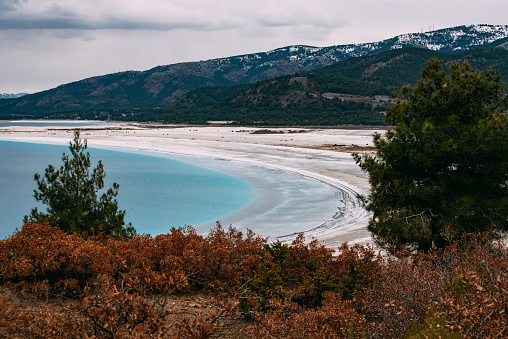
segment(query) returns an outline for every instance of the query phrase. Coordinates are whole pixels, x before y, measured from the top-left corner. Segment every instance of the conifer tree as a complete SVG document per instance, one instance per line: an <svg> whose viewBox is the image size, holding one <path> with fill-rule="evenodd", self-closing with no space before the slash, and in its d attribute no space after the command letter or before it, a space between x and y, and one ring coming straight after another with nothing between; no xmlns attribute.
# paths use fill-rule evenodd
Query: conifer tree
<svg viewBox="0 0 508 339"><path fill-rule="evenodd" d="M104 179L106 174L101 160L91 172L91 164L90 155L87 151L87 140L81 140L79 130L75 130L74 138L69 147L71 155L62 154L63 165L57 170L52 164L45 169L44 177L39 174L34 175L38 188L34 190L34 196L36 200L48 206L46 213L38 211L37 207L31 210L31 213L24 218L24 222L33 221L38 223L49 221L51 225L58 226L67 233L77 233L85 237L91 236L101 228L107 234L116 238L129 237L135 234L135 230L130 224L126 226L124 222L125 211L119 210L116 198L120 186L116 183L99 196L100 192L104 187Z"/></svg>
<svg viewBox="0 0 508 339"><path fill-rule="evenodd" d="M402 247L426 250L443 246L446 242L442 234L443 230L448 229L452 238L458 237L465 232L487 231L494 235L499 231L508 231L508 122L506 110L506 99L498 72L492 71L482 73L474 69L467 63L451 63L448 74L439 60L432 60L422 69L422 78L414 87L407 85L397 90L395 104L387 111L386 120L395 126L383 136L376 134L374 138L377 155L354 155L355 161L370 175L371 193L366 199L367 209L373 212L373 217L368 227L377 242L387 248L397 249Z"/></svg>

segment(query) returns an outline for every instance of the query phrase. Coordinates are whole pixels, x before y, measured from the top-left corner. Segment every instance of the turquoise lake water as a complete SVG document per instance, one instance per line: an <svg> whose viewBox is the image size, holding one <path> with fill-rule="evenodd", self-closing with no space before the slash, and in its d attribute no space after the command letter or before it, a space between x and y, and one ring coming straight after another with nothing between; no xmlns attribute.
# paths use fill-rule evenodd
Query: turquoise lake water
<svg viewBox="0 0 508 339"><path fill-rule="evenodd" d="M253 195L252 187L246 182L233 176L170 159L123 152L88 148L92 161L102 160L106 171L105 188L111 187L113 182L117 182L120 186L118 198L119 208L126 211L125 222L131 222L139 233L158 234L168 233L171 228L186 225L195 225L217 219L243 207L249 203ZM51 164L58 168L62 163L61 158L63 152L69 153L68 146L4 141L0 141L0 240L12 234L16 228L21 228L23 216L29 213L33 207L37 206L44 211L44 206L37 203L33 197L33 190L37 187L32 175L36 173L43 174L46 167Z"/></svg>

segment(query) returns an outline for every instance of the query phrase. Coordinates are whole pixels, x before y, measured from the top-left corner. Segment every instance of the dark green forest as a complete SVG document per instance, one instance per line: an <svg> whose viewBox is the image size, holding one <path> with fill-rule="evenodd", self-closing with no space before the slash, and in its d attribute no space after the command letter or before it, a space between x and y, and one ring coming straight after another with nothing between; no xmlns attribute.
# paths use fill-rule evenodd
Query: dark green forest
<svg viewBox="0 0 508 339"><path fill-rule="evenodd" d="M129 119L141 121L155 121L171 123L193 123L202 124L211 121L233 121L241 125L325 125L329 126L346 124L365 125L384 125L384 113L391 103L387 97L391 96L393 89L408 84L414 85L420 77L420 71L429 59L436 58L443 61L445 65L466 60L475 68L480 70L497 69L505 80L508 74L508 51L499 49L485 50L474 50L461 53L445 53L415 48L405 48L382 53L373 56L349 59L323 68L313 72L280 77L246 85L199 88L186 94L164 109L146 110L130 115ZM344 95L355 96L349 100L344 99ZM375 96L383 96L384 100L375 100ZM327 93L335 94L336 98L330 98Z"/></svg>

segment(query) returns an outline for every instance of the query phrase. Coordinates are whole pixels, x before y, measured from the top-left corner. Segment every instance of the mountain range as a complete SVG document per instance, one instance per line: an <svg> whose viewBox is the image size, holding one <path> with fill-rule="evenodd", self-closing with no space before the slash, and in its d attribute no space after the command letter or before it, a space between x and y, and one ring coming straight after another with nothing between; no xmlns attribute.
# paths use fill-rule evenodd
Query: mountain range
<svg viewBox="0 0 508 339"><path fill-rule="evenodd" d="M448 28L430 32L406 34L378 42L325 47L289 46L271 51L203 61L181 63L156 67L146 71L129 71L94 77L59 86L53 89L13 99L0 100L0 116L45 116L69 118L75 116L99 118L110 117L116 113L131 114L148 110L151 117L155 117L160 109L161 115L169 116L168 110L176 110L179 115L192 109L205 109L222 102L227 95L238 94L243 87L238 85L254 84L268 79L309 72L320 75L320 79L336 65L343 64L345 60L361 58L363 64L376 61L367 57L395 51L395 54L406 48L413 48L422 52L410 52L423 56L428 51L454 56L445 59L463 59L475 56L467 53L479 49L484 50L508 51L508 25L473 25ZM346 82L334 80L336 84L342 84L342 88L330 89L321 89L334 93L362 95L387 95L386 83L372 80L372 74L379 73L374 63L364 69L370 69L370 81L365 81L365 74L358 74L355 79L352 74L340 74L341 79L354 83L357 91L359 82L370 88L371 93L364 89L357 93L345 90ZM211 99L206 105L189 102L189 95L197 96L201 87L210 92L210 87L221 88L220 100ZM411 79L406 76L415 71L409 71L406 75L397 73L401 79L388 82L392 85L415 82L420 74L413 74ZM327 93L307 87L308 93ZM305 89L302 82L292 80L291 85L300 84ZM398 60L391 60L392 65L397 65ZM239 105L243 99L238 99L234 102ZM495 55L503 60L504 54ZM412 58L403 58L406 63ZM491 65L483 65L487 68L495 67ZM482 59L481 52L476 58ZM249 106L246 100L242 104ZM187 104L182 101L185 97Z"/></svg>
<svg viewBox="0 0 508 339"><path fill-rule="evenodd" d="M457 53L439 52L422 48L406 47L369 56L353 58L330 65L311 72L301 73L269 79L251 84L232 86L210 86L196 89L179 98L163 110L145 110L141 113L132 113L127 118L134 120L161 121L175 123L206 123L210 121L234 121L243 125L324 125L363 124L376 125L384 123L384 113L391 104L391 90L406 84L415 84L421 76L421 70L429 59L439 59L446 65L467 60L474 68L484 71L497 69L505 80L508 75L508 50L500 49L474 49Z"/></svg>

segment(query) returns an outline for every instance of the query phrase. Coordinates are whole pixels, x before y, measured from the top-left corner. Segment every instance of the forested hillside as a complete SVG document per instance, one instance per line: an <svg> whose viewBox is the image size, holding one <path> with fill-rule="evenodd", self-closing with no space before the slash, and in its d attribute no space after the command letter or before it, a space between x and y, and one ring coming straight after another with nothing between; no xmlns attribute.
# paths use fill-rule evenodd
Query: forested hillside
<svg viewBox="0 0 508 339"><path fill-rule="evenodd" d="M323 125L360 124L375 125L384 123L384 112L390 103L390 88L399 87L405 84L415 84L420 77L420 71L429 59L434 58L442 60L447 64L466 60L475 68L482 70L498 69L505 80L508 75L508 51L500 49L473 50L461 53L445 53L432 51L427 49L405 48L390 51L367 57L349 59L310 73L303 73L271 79L248 85L215 87L207 87L194 90L177 100L165 109L161 110L140 112L130 117L135 120L154 120L175 123L205 123L209 121L234 121L241 124L284 125Z"/></svg>
<svg viewBox="0 0 508 339"><path fill-rule="evenodd" d="M233 86L211 86L195 89L163 106L152 108L139 108L133 109L131 104L119 97L111 96L109 103L103 102L98 106L90 106L82 107L76 100L74 113L57 113L52 109L37 105L38 116L56 118L121 119L141 121L155 121L169 123L206 123L210 121L230 121L238 124L259 125L332 125L350 124L377 125L384 124L384 112L390 103L390 88L409 84L414 85L420 76L420 70L431 57L442 60L447 64L466 60L475 68L480 70L497 69L505 82L508 76L508 50L498 48L494 49L477 49L459 52L447 53L418 48L402 48L364 57L353 58L310 72L293 74L253 83ZM7 118L28 116L23 114L11 116L9 112L23 112L24 103L19 100L24 98L0 100L0 116ZM132 84L129 88L131 95L140 95L140 106L150 106L150 98L139 94L143 91L135 83L136 72L131 72ZM125 74L114 74L100 79L109 83L102 87L104 91L114 85L120 78L125 80ZM63 96L54 98L53 106L58 107L68 105L68 100ZM74 86L76 95L83 92L83 86L76 83L65 86L67 92ZM90 84L96 80L89 79Z"/></svg>

